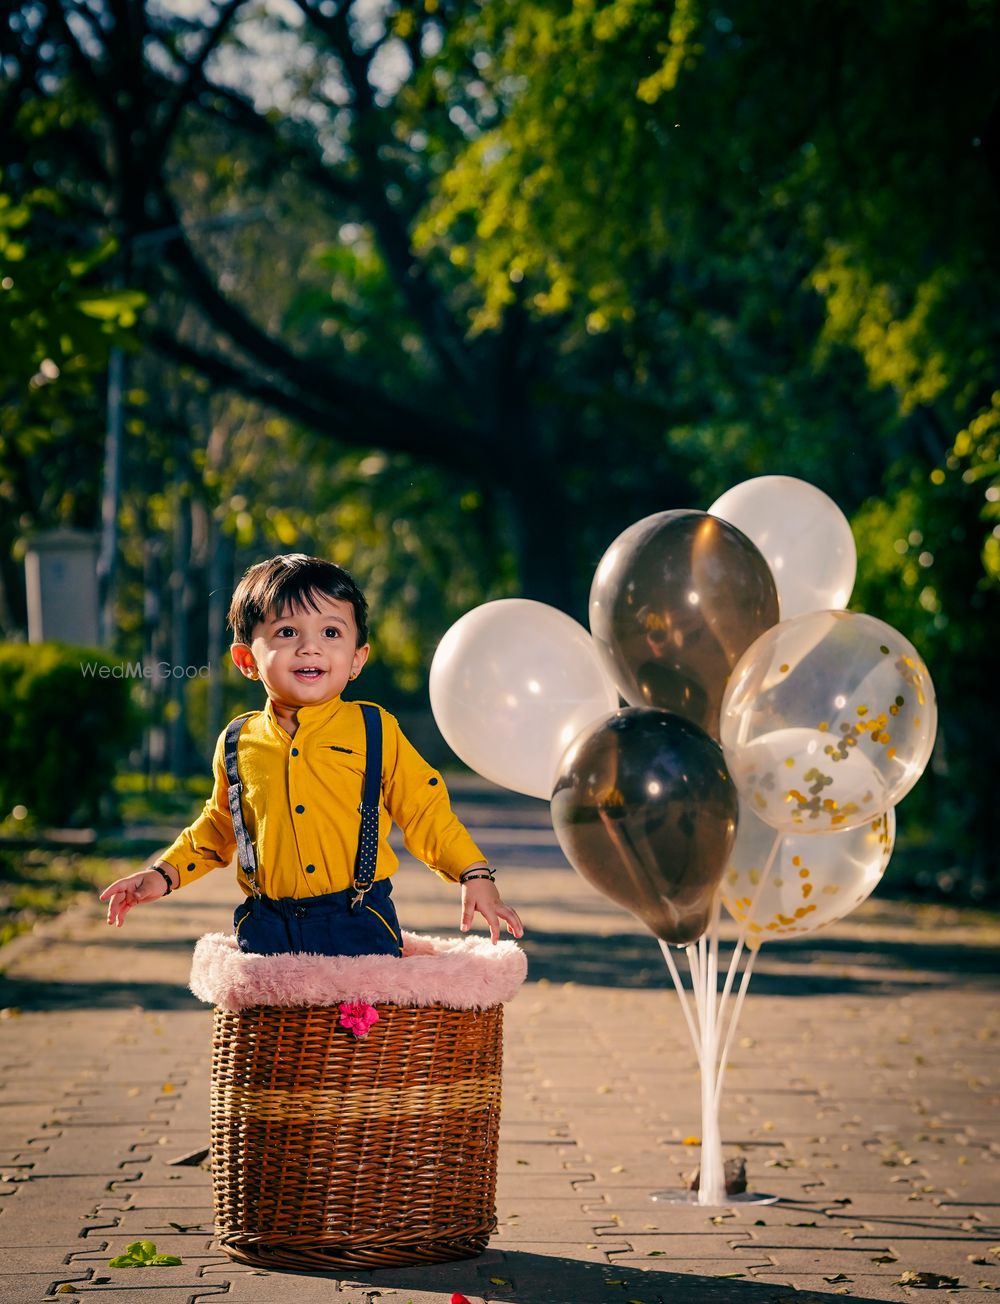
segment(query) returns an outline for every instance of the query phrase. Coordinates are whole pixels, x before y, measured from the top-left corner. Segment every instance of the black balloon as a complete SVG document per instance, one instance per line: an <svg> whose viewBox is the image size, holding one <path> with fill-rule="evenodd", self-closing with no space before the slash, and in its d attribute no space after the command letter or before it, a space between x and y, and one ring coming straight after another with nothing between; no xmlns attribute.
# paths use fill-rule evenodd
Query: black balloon
<svg viewBox="0 0 1000 1304"><path fill-rule="evenodd" d="M630 704L653 706L679 713L718 739L721 702L732 668L752 642L780 619L775 583L763 555L739 529L702 511L678 510L660 513L636 522L614 541L598 565L590 595L590 627L600 658L623 698Z"/></svg>
<svg viewBox="0 0 1000 1304"><path fill-rule="evenodd" d="M737 827L738 797L719 746L699 727L671 712L642 707L624 709L590 726L574 741L562 760L551 802L552 823L566 857L583 878L637 917L657 936L667 943L686 944L698 939L709 924L714 896L732 849Z"/></svg>

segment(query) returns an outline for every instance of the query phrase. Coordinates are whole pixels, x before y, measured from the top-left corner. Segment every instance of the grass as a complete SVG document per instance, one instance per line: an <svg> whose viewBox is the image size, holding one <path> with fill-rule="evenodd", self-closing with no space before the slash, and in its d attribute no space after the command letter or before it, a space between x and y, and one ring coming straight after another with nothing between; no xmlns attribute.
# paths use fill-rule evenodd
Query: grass
<svg viewBox="0 0 1000 1304"><path fill-rule="evenodd" d="M106 854L83 850L56 850L30 845L31 830L15 821L7 821L0 833L26 838L25 846L0 847L0 946L32 928L38 922L57 915L72 905L81 894L94 894L122 875L138 871L165 839L130 839L128 828L143 825L180 831L199 811L210 789L205 776L182 779L161 775L150 784L142 774L122 774L115 783L124 837L109 831L98 839Z"/></svg>
<svg viewBox="0 0 1000 1304"><path fill-rule="evenodd" d="M147 824L177 824L178 829L188 823L199 810L211 791L212 777L210 773L181 777L168 774L149 776L136 772L124 772L115 777L114 788L119 816L124 825Z"/></svg>
<svg viewBox="0 0 1000 1304"><path fill-rule="evenodd" d="M34 848L22 850L0 850L0 945L29 930L38 922L63 912L83 893L95 893L115 879L138 868L135 858L103 857L80 853L55 853Z"/></svg>

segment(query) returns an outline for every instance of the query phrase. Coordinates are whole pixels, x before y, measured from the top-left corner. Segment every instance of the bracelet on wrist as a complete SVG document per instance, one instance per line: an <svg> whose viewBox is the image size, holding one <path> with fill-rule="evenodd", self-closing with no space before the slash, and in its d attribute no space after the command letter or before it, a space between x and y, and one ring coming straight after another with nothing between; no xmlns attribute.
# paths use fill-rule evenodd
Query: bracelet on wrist
<svg viewBox="0 0 1000 1304"><path fill-rule="evenodd" d="M468 882L478 879L487 879L495 884L495 872L491 866L477 866L462 872L459 877L459 883L463 885Z"/></svg>
<svg viewBox="0 0 1000 1304"><path fill-rule="evenodd" d="M154 864L149 868L161 875L166 884L166 893L163 895L169 895L174 889L171 877L163 866L158 864Z"/></svg>

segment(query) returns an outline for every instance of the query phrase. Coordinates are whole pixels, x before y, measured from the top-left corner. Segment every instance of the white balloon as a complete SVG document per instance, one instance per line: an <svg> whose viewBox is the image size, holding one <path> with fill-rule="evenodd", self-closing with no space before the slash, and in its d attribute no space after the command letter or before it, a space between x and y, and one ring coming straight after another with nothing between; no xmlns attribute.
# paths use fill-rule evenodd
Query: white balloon
<svg viewBox="0 0 1000 1304"><path fill-rule="evenodd" d="M777 587L782 621L808 611L846 608L855 582L857 561L855 542L848 521L836 503L820 489L795 477L771 475L748 480L729 489L709 509L709 513L735 526L752 540L767 561Z"/></svg>
<svg viewBox="0 0 1000 1304"><path fill-rule="evenodd" d="M738 921L747 923L747 944L754 949L763 942L807 934L846 916L870 895L882 878L891 856L895 837L895 813L892 808L857 828L822 834L782 834L756 817L741 799L737 838L720 885L720 895L726 910ZM761 886L762 874L770 856L775 836L782 840L768 875Z"/></svg>
<svg viewBox="0 0 1000 1304"><path fill-rule="evenodd" d="M433 715L446 742L464 762L485 778L522 794L549 800L561 756L572 741L592 721L618 709L618 693L604 675L590 634L567 614L545 604L526 599L504 599L481 605L462 616L444 635L431 663L429 690Z"/></svg>

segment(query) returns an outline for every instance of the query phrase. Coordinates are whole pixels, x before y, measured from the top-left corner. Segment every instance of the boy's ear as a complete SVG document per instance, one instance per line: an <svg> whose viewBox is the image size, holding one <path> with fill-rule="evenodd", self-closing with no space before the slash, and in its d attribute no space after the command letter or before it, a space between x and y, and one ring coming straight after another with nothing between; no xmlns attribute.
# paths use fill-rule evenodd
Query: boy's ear
<svg viewBox="0 0 1000 1304"><path fill-rule="evenodd" d="M370 650L370 644L365 644L356 649L352 665L351 678L357 676L365 664L368 658Z"/></svg>
<svg viewBox="0 0 1000 1304"><path fill-rule="evenodd" d="M233 643L230 649L230 654L233 662L243 675L249 678L258 679L258 672L250 646L243 643Z"/></svg>

